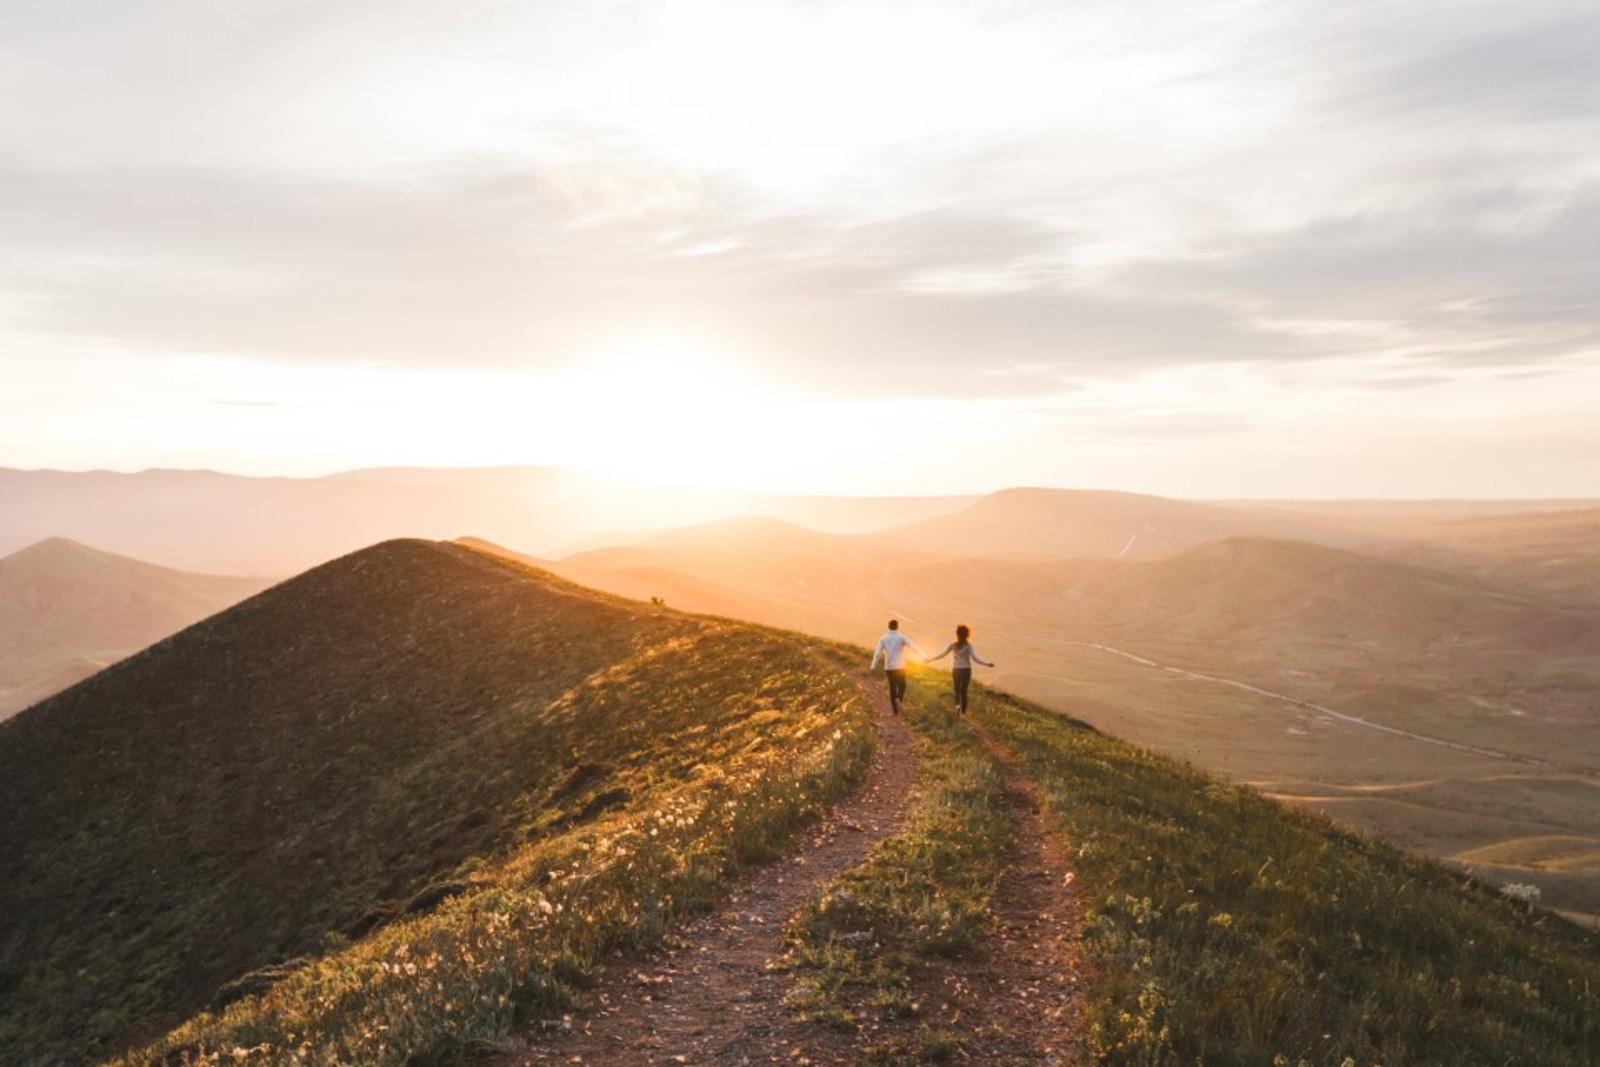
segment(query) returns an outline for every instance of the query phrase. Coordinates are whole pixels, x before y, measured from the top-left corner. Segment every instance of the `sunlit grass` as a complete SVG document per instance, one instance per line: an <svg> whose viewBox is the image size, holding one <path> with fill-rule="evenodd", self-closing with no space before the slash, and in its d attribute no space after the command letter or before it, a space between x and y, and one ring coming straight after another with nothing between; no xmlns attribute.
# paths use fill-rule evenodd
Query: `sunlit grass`
<svg viewBox="0 0 1600 1067"><path fill-rule="evenodd" d="M1100 1062L1116 1064L1295 1065L1579 1065L1600 1062L1600 939L1427 862L1086 728L1033 706L995 696L984 704L994 731L1027 762L1055 819L1075 849L1079 888L1086 896L1090 1034Z"/></svg>
<svg viewBox="0 0 1600 1067"><path fill-rule="evenodd" d="M960 1041L925 1004L926 984L916 981L930 958L967 959L985 951L992 928L991 902L1012 830L998 772L969 725L951 714L929 675L914 673L906 710L923 760L907 828L876 846L864 863L831 882L809 900L787 929L788 963L798 975L789 1006L798 1017L848 1030L867 1029L874 1023L913 1021L891 1037L868 1045L861 1054L868 1063L936 1062L956 1054Z"/></svg>
<svg viewBox="0 0 1600 1067"><path fill-rule="evenodd" d="M594 823L546 837L476 867L480 888L445 904L431 915L387 927L300 970L263 995L242 1001L218 1015L201 1015L164 1038L116 1063L380 1065L446 1062L505 1037L515 1026L571 1006L577 990L592 981L610 952L655 946L676 919L711 905L740 866L773 855L797 825L863 774L871 750L868 703L854 686L812 652L770 636L729 630L761 664L742 689L730 689L708 659L701 686L667 686L651 659L620 669L550 713L614 723L617 701L634 701L626 727L589 740L632 770L618 777L633 793L629 804ZM681 648L660 653L667 658L690 654Z"/></svg>

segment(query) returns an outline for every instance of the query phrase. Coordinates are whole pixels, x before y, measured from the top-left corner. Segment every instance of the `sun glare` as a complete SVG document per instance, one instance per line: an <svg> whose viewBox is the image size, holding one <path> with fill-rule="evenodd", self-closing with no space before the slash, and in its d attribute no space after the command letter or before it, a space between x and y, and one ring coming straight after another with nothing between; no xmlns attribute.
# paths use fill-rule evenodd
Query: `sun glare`
<svg viewBox="0 0 1600 1067"><path fill-rule="evenodd" d="M668 485L789 491L864 491L855 475L867 470L860 460L885 448L890 427L919 419L886 417L881 404L803 392L689 333L664 331L634 334L597 345L559 371L421 370L390 367L286 367L248 360L169 359L170 380L187 383L164 412L160 425L183 425L233 456L231 465L244 473L321 473L370 466L474 467L526 464L590 469ZM165 451L146 410L135 421L115 388L103 388L91 410L96 430L114 426L129 439L128 465L182 466L194 459ZM120 383L118 362L109 360L92 379Z"/></svg>
<svg viewBox="0 0 1600 1067"><path fill-rule="evenodd" d="M789 438L792 406L773 384L761 380L747 368L698 338L667 330L628 337L597 349L579 368L552 383L572 423L567 430L574 440L585 442L581 464L677 485L744 485L760 478L763 465L770 462L774 437Z"/></svg>

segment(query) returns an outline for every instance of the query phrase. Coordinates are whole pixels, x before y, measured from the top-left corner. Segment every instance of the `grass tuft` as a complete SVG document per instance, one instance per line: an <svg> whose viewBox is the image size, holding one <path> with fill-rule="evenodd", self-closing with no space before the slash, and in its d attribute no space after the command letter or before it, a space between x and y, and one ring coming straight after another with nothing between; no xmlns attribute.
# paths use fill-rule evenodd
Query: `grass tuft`
<svg viewBox="0 0 1600 1067"><path fill-rule="evenodd" d="M840 876L812 897L789 925L787 962L798 974L789 1005L798 1017L840 1026L866 1027L880 1022L910 1022L931 1034L916 980L928 959L971 959L985 951L992 928L990 905L1011 830L999 773L969 725L944 710L930 679L914 675L906 712L923 756L908 828L878 844L863 864ZM875 1046L864 1052L870 1062L901 1062L881 1057L908 1055L914 1041Z"/></svg>

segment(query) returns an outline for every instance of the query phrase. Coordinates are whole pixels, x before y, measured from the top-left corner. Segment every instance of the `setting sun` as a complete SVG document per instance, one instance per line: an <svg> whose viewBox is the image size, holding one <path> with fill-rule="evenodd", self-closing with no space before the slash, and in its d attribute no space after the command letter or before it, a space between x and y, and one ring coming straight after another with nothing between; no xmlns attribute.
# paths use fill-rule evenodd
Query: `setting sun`
<svg viewBox="0 0 1600 1067"><path fill-rule="evenodd" d="M741 485L759 482L763 466L773 463L772 441L792 441L789 407L771 383L762 382L710 344L681 333L662 331L639 334L602 346L578 362L580 369L550 379L551 399L541 407L563 438L584 442L583 457L574 457L587 466L680 485Z"/></svg>

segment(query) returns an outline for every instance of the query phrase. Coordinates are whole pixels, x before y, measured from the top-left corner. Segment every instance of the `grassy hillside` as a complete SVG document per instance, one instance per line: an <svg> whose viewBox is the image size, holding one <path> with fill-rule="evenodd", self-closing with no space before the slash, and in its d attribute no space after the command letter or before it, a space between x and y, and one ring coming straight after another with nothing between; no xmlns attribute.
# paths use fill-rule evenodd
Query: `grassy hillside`
<svg viewBox="0 0 1600 1067"><path fill-rule="evenodd" d="M266 587L266 580L186 573L106 552L57 536L0 559L0 719L64 689L100 669Z"/></svg>
<svg viewBox="0 0 1600 1067"><path fill-rule="evenodd" d="M786 784L814 770L806 755L816 749L829 773L739 840L760 846L821 791L839 788L864 729L852 686L819 670L813 653L792 641L731 623L688 618L582 591L548 576L451 545L393 541L325 565L160 644L0 726L0 848L8 867L0 895L0 1062L77 1062L153 1036L213 1003L221 987L249 972L393 935L453 894L474 900L503 883L509 864L535 865L528 848L658 808L687 782L729 781L782 755ZM731 850L694 877L715 882L739 856Z"/></svg>
<svg viewBox="0 0 1600 1067"><path fill-rule="evenodd" d="M1377 841L1349 834L1318 817L1295 813L1245 790L1003 697L990 702L994 731L1023 758L1076 851L1087 909L1086 946L1097 968L1091 1036L1103 1059L1114 1063L1294 1064L1592 1064L1600 1054L1600 939L1575 927Z"/></svg>
<svg viewBox="0 0 1600 1067"><path fill-rule="evenodd" d="M1098 1064L1330 1067L1389 1064L1582 1066L1600 1054L1600 939L1453 873L1008 696L980 694L976 724L1031 775L1073 858L1085 966L1081 1029L1058 1039ZM561 1008L605 949L648 946L667 918L658 902L676 897L699 849L723 847L724 827L695 821L726 805L727 790L702 799L699 782L675 794L664 808L537 844L496 872L492 889L335 954L260 999L196 1021L129 1063L445 1063L475 1040L488 1046L520 1020ZM993 911L1013 815L998 794L995 758L947 708L943 676L915 671L907 713L925 754L911 821L856 868L822 889L791 923L792 1011L818 1025L861 1032L861 1063L909 1064L989 1057L993 1036L968 1024L950 980L997 951ZM756 826L784 809L735 786ZM363 1025L367 1043L346 1036Z"/></svg>
<svg viewBox="0 0 1600 1067"><path fill-rule="evenodd" d="M1230 1067L1419 1065L1581 1067L1600 1058L1600 938L1457 874L1089 728L1082 723L999 693L978 698L976 724L1030 774L1074 858L1087 983L1082 1032L1060 1036L1097 1064ZM985 1036L962 1028L945 976L950 956L973 967L998 949L983 917L1006 870L992 842L1006 834L1006 814L995 811L992 771L966 723L948 712L942 677L914 672L908 714L930 754L916 820L861 867L822 891L792 925L793 961L802 974L795 1008L809 1015L896 1036L866 1062L910 1064L985 1052Z"/></svg>
<svg viewBox="0 0 1600 1067"><path fill-rule="evenodd" d="M424 1064L456 1062L533 1020L569 1009L610 953L651 948L679 918L715 903L732 871L781 847L788 831L861 774L871 731L856 677L865 652L596 595L460 546L394 541L327 565L177 637L0 727L0 802L9 813L0 847L17 865L0 890L0 1062L82 1062L190 1018L117 1064ZM1010 696L980 692L975 717L994 751L948 711L941 674L917 670L907 717L920 736L925 769L908 826L804 908L794 924L795 1009L825 1025L857 1025L874 1013L895 1021L894 1037L863 1052L879 1064L984 1052L984 1036L937 1009L939 978L995 951L993 905L1011 829L993 752L1007 752L1032 778L1072 855L1084 923L1084 1045L1101 1064L1592 1064L1600 1049L1600 939L1476 883ZM1547 841L1539 854L1579 868L1590 862L1582 841ZM254 969L231 1003L212 1000L217 988ZM1528 859L1494 852L1487 864Z"/></svg>

